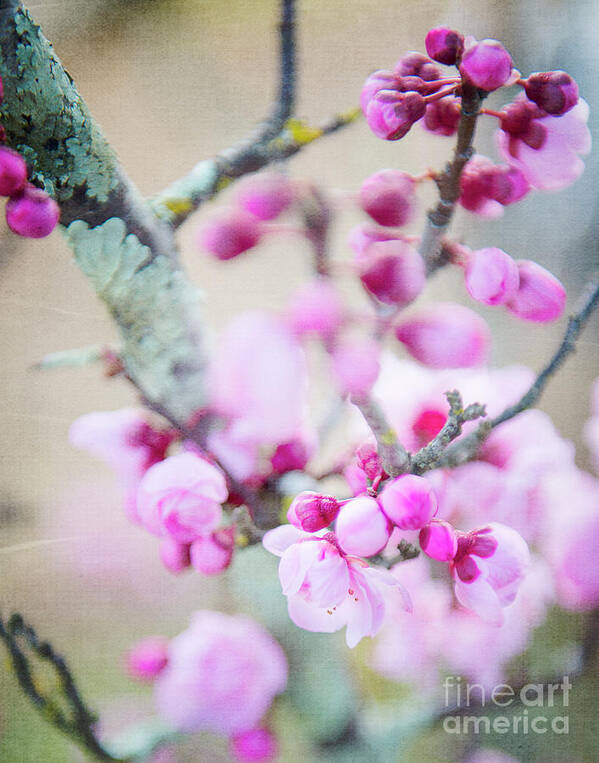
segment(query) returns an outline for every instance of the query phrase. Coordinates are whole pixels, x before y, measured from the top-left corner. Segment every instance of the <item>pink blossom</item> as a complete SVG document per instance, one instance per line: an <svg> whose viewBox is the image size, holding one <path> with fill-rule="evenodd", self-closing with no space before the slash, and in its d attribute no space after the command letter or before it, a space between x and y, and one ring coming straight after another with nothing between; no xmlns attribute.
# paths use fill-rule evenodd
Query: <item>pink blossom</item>
<svg viewBox="0 0 599 763"><path fill-rule="evenodd" d="M235 541L233 527L228 527L197 538L190 545L190 562L195 569L205 575L215 575L221 573L230 566L233 557Z"/></svg>
<svg viewBox="0 0 599 763"><path fill-rule="evenodd" d="M368 557L380 552L388 542L390 534L390 525L377 500L368 496L359 496L344 503L339 511L335 526L335 533L340 546L345 553Z"/></svg>
<svg viewBox="0 0 599 763"><path fill-rule="evenodd" d="M6 219L9 228L16 234L30 238L40 238L48 236L57 225L60 215L59 205L45 191L32 185L26 185L23 190L9 198L5 207Z"/></svg>
<svg viewBox="0 0 599 763"><path fill-rule="evenodd" d="M381 458L378 453L377 448L374 442L367 442L359 446L356 452L357 465L364 473L368 479L372 481L378 477L384 474Z"/></svg>
<svg viewBox="0 0 599 763"><path fill-rule="evenodd" d="M263 763L274 760L277 756L278 748L276 740L270 731L264 728L257 728L239 733L232 737L230 747L232 756L242 763Z"/></svg>
<svg viewBox="0 0 599 763"><path fill-rule="evenodd" d="M501 625L503 621L502 608L512 603L517 595L518 588L525 575L530 559L528 547L523 539L515 530L500 523L491 523L486 527L463 534L458 539L458 551L451 564L452 572L454 576L456 597L465 608L475 612L484 620L492 624Z"/></svg>
<svg viewBox="0 0 599 763"><path fill-rule="evenodd" d="M388 482L379 497L382 508L389 519L401 529L406 530L417 530L427 525L436 513L438 508L436 496L429 482L422 477L414 475L402 475Z"/></svg>
<svg viewBox="0 0 599 763"><path fill-rule="evenodd" d="M289 616L296 625L309 631L324 632L334 632L346 626L346 642L351 649L364 637L375 635L383 624L388 599L399 600L406 610L411 606L407 592L388 571L370 567L359 559L344 554L339 547L334 534L329 533L322 537L311 536L290 525L283 525L266 533L263 539L263 546L270 552L282 558L279 567L279 577L284 595L288 597Z"/></svg>
<svg viewBox="0 0 599 763"><path fill-rule="evenodd" d="M553 321L560 317L564 311L566 300L566 292L562 284L554 275L537 263L529 260L521 260L517 262L519 277L519 286L514 295L506 302L506 306L510 312L525 320L542 323Z"/></svg>
<svg viewBox="0 0 599 763"><path fill-rule="evenodd" d="M126 664L128 673L133 677L140 680L146 681L155 679L158 675L166 666L168 662L168 646L169 642L167 638L160 636L152 636L145 638L134 645L128 652L126 656Z"/></svg>
<svg viewBox="0 0 599 763"><path fill-rule="evenodd" d="M228 443L255 453L255 446L285 442L295 439L302 430L307 388L307 368L304 354L298 341L283 321L266 312L254 311L237 315L224 332L211 359L207 388L211 395L211 407L217 413L231 420L233 427L224 438Z"/></svg>
<svg viewBox="0 0 599 763"><path fill-rule="evenodd" d="M336 518L340 508L340 504L334 497L320 494L310 491L304 491L293 499L287 513L287 520L296 527L310 533L316 532L329 526Z"/></svg>
<svg viewBox="0 0 599 763"><path fill-rule="evenodd" d="M198 228L196 236L198 248L211 254L219 260L229 260L256 246L262 236L262 230L259 223L254 216L243 210L232 208L228 210L222 210L204 223Z"/></svg>
<svg viewBox="0 0 599 763"><path fill-rule="evenodd" d="M188 732L205 730L228 736L255 728L268 709L275 696L285 689L287 678L287 663L281 647L259 624L248 618L204 610L194 614L189 628L170 641L167 666L159 675L154 688L154 698L159 713L178 730Z"/></svg>
<svg viewBox="0 0 599 763"><path fill-rule="evenodd" d="M541 190L553 191L562 189L573 183L583 172L584 164L578 155L588 154L591 148L591 135L587 126L589 110L588 104L580 98L577 105L562 116L547 115L520 95L505 111L506 116L502 120L501 129L497 131L496 138L499 150L508 162L522 171L530 185Z"/></svg>
<svg viewBox="0 0 599 763"><path fill-rule="evenodd" d="M419 93L414 91L400 92L393 90L381 90L371 98L366 111L366 120L371 130L377 137L387 140L397 140L405 136L415 122L423 116L426 108L425 98Z"/></svg>
<svg viewBox="0 0 599 763"><path fill-rule="evenodd" d="M237 188L236 199L241 208L260 220L269 221L280 215L291 203L293 199L293 188L288 178L278 172L264 172L243 179Z"/></svg>
<svg viewBox="0 0 599 763"><path fill-rule="evenodd" d="M367 395L375 382L379 372L379 348L376 342L363 338L352 339L348 338L337 343L333 350L331 358L333 374L342 393L359 397Z"/></svg>
<svg viewBox="0 0 599 763"><path fill-rule="evenodd" d="M439 519L432 519L429 524L425 525L421 530L419 536L419 540L422 551L429 557L438 561L449 562L455 557L458 548L457 535L455 530L449 523Z"/></svg>
<svg viewBox="0 0 599 763"><path fill-rule="evenodd" d="M312 444L304 440L298 438L288 442L279 444L271 457L271 463L273 470L276 474L284 474L290 471L299 470L303 470L308 462L312 454L313 448Z"/></svg>
<svg viewBox="0 0 599 763"><path fill-rule="evenodd" d="M146 472L139 485L137 496L137 510L141 523L152 533L159 536L168 535L180 543L191 543L199 537L210 533L219 526L222 514L221 504L227 499L228 493L224 476L218 468L201 457L189 451L172 456L153 466Z"/></svg>
<svg viewBox="0 0 599 763"><path fill-rule="evenodd" d="M428 131L436 135L451 136L455 134L457 130L461 114L459 99L451 96L446 97L433 101L427 104L425 114L421 124Z"/></svg>
<svg viewBox="0 0 599 763"><path fill-rule="evenodd" d="M365 253L368 247L375 242L386 241L400 241L405 240L401 236L383 228L378 228L367 223L363 223L354 227L350 232L348 239L348 244L358 256Z"/></svg>
<svg viewBox="0 0 599 763"><path fill-rule="evenodd" d="M425 264L423 259L416 249L400 239L373 243L364 253L355 258L356 267L363 286L383 303L404 306L413 301L423 290L426 280Z"/></svg>
<svg viewBox="0 0 599 763"><path fill-rule="evenodd" d="M312 333L331 340L344 322L344 310L342 301L338 292L329 279L320 278L309 283L303 285L291 295L286 315L290 327L294 334L301 336Z"/></svg>
<svg viewBox="0 0 599 763"><path fill-rule="evenodd" d="M420 308L401 320L395 330L398 340L403 343L410 354L422 363L433 368L457 368L481 365L487 358L490 342L490 333L486 323L481 317L467 308L453 303L438 303Z"/></svg>
<svg viewBox="0 0 599 763"><path fill-rule="evenodd" d="M575 106L578 101L578 87L574 79L564 71L551 71L549 72L533 73L525 81L524 86L527 97L544 111L555 116L561 116Z"/></svg>
<svg viewBox="0 0 599 763"><path fill-rule="evenodd" d="M398 60L394 68L394 73L401 77L411 76L420 78L426 82L430 82L439 79L442 75L441 70L428 57L421 53L416 51L412 51L407 53Z"/></svg>
<svg viewBox="0 0 599 763"><path fill-rule="evenodd" d="M368 106L372 98L381 90L394 90L398 88L399 84L399 77L392 72L385 70L379 70L372 73L366 80L360 94L360 102L361 108L365 116L367 111Z"/></svg>
<svg viewBox="0 0 599 763"><path fill-rule="evenodd" d="M464 45L464 37L458 32L446 27L437 27L428 31L425 40L426 51L432 59L446 65L455 65L457 60L461 58Z"/></svg>
<svg viewBox="0 0 599 763"><path fill-rule="evenodd" d="M19 153L5 146L0 146L0 195L5 196L11 196L16 194L24 188L27 181L27 167L24 159Z"/></svg>
<svg viewBox="0 0 599 763"><path fill-rule="evenodd" d="M416 212L417 204L414 180L407 174L395 169L385 169L377 172L366 179L363 183L360 190L360 202L362 209L380 225L400 227L412 220Z"/></svg>
<svg viewBox="0 0 599 763"><path fill-rule="evenodd" d="M521 200L530 191L530 185L523 172L515 166L509 165L497 165L485 156L475 155L467 163L460 177L460 192L459 203L467 210L484 218L493 219L503 215L504 207Z"/></svg>
<svg viewBox="0 0 599 763"><path fill-rule="evenodd" d="M505 84L511 75L512 67L511 57L507 51L497 40L485 39L466 47L459 68L464 78L480 89L489 92L497 89Z"/></svg>
<svg viewBox="0 0 599 763"><path fill-rule="evenodd" d="M174 574L178 574L191 566L190 551L190 544L186 543L180 543L170 536L166 536L160 540L159 551L160 558L165 568Z"/></svg>
<svg viewBox="0 0 599 763"><path fill-rule="evenodd" d="M504 303L510 300L517 292L520 280L518 267L516 263L509 255L499 248L493 247L474 251L469 255L465 272L466 286L469 293L474 299L485 304L492 305Z"/></svg>

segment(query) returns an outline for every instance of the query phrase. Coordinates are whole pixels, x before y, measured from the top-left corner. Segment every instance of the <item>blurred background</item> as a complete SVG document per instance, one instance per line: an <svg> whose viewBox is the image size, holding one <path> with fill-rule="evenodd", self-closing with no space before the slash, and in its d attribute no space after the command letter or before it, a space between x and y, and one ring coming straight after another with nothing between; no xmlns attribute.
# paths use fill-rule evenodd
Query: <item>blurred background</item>
<svg viewBox="0 0 599 763"><path fill-rule="evenodd" d="M58 233L38 242L10 235L2 222L0 233L1 378L4 398L0 452L0 567L2 613L17 609L68 658L90 703L115 727L151 708L151 693L134 685L122 672L122 654L135 639L154 633L175 634L186 626L189 612L202 607L235 609L228 577L207 581L195 573L176 578L162 570L154 540L125 520L115 479L107 467L70 447L66 436L71 422L85 412L135 405L134 391L123 381L106 381L98 367L37 373L31 367L50 351L117 342L114 328ZM277 81L276 0L128 0L55 0L28 4L136 184L145 195L153 195L193 165L239 139L265 114ZM502 39L522 73L562 68L574 76L591 108L590 127L596 140L599 120L599 3L588 0L430 2L426 0L299 0L299 116L314 125L357 104L363 80L372 70L391 67L406 50L423 49L427 29L444 23L471 35ZM533 194L491 224L460 212L453 229L470 247L497 245L517 258L533 258L553 271L566 285L571 305L599 264L599 151L588 156L584 176L560 194ZM209 204L179 231L183 263L204 291L206 321L215 332L240 310L253 307L282 308L290 292L310 273L310 257L305 242L273 237L247 256L225 266L197 253L192 240L197 221L215 204ZM389 165L417 174L443 165L452 147L451 139L434 138L416 129L401 143L378 142L360 121L336 135L313 144L289 163L293 176L313 180L337 198L355 192L366 175ZM17 690L12 674L0 671L0 761L57 763L81 759L78 752L35 714ZM588 414L589 383L599 374L597 323L594 319L562 374L552 383L542 403L564 436L577 441L580 466L588 462L579 434ZM599 761L598 730L588 714L599 694L591 679L575 695L569 739L520 739L511 753L523 760ZM522 323L502 312L477 306L495 332L493 364L524 363L538 369L554 350L565 321L545 328ZM425 729L388 760L458 760L463 752L438 729ZM534 642L531 659L542 666L546 649L565 649L580 636L580 618L555 615ZM283 760L330 759L308 748L283 709ZM442 272L427 287L426 299L454 298L468 303L459 273ZM362 218L355 206L340 206L334 229L334 257L349 259L345 241L348 229ZM177 753L184 761L228 761L224 745L207 739ZM475 145L480 152L494 156L491 121L482 124ZM374 694L399 691L370 676L360 678ZM510 740L494 740L507 751ZM496 94L490 107L503 105Z"/></svg>

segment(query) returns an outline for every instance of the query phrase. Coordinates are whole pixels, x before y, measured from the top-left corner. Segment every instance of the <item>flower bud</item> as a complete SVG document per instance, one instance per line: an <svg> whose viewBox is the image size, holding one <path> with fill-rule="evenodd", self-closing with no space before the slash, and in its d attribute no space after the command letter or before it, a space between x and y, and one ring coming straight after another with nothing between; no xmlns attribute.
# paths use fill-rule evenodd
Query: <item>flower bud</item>
<svg viewBox="0 0 599 763"><path fill-rule="evenodd" d="M425 129L433 134L445 136L451 136L456 133L461 113L459 99L450 96L428 103L422 123Z"/></svg>
<svg viewBox="0 0 599 763"><path fill-rule="evenodd" d="M324 495L309 491L304 491L294 498L289 508L287 517L291 524L307 532L316 532L329 526L335 519L339 511L340 505L334 497Z"/></svg>
<svg viewBox="0 0 599 763"><path fill-rule="evenodd" d="M488 305L495 305L504 303L512 298L518 290L519 282L519 273L517 264L508 254L498 248L492 247L471 252L465 270L466 288L473 299Z"/></svg>
<svg viewBox="0 0 599 763"><path fill-rule="evenodd" d="M284 443L279 444L276 449L271 458L271 463L273 470L276 474L284 474L290 471L299 470L303 470L309 459L309 452L305 442L299 439Z"/></svg>
<svg viewBox="0 0 599 763"><path fill-rule="evenodd" d="M199 248L211 254L221 260L229 260L254 247L258 242L261 236L261 228L254 216L242 210L230 209L219 213L210 220L205 222L197 231L197 244Z"/></svg>
<svg viewBox="0 0 599 763"><path fill-rule="evenodd" d="M426 56L419 52L413 51L403 55L395 65L394 72L401 77L410 76L416 76L428 82L441 78L442 74L441 70Z"/></svg>
<svg viewBox="0 0 599 763"><path fill-rule="evenodd" d="M522 319L534 322L543 323L553 321L560 317L564 310L566 299L566 292L560 281L547 270L535 262L527 260L521 260L517 262L519 272L519 289L506 305L509 311Z"/></svg>
<svg viewBox="0 0 599 763"><path fill-rule="evenodd" d="M460 69L461 75L479 89L489 92L497 89L506 83L510 76L512 69L512 63L510 55L500 42L490 39L486 39L475 43L466 49L461 60Z"/></svg>
<svg viewBox="0 0 599 763"><path fill-rule="evenodd" d="M360 95L360 104L364 115L366 115L367 107L374 96L381 90L394 90L398 89L398 85L399 77L392 72L385 70L374 71L366 80Z"/></svg>
<svg viewBox="0 0 599 763"><path fill-rule="evenodd" d="M60 212L58 205L45 191L27 184L22 191L9 199L6 205L6 218L9 228L19 235L30 238L41 238L49 235L55 228L59 218Z"/></svg>
<svg viewBox="0 0 599 763"><path fill-rule="evenodd" d="M190 555L191 565L204 575L215 575L220 573L230 566L234 551L234 537L235 531L233 527L228 527L199 538L192 543L190 549Z"/></svg>
<svg viewBox="0 0 599 763"><path fill-rule="evenodd" d="M262 173L245 178L239 185L236 198L238 203L244 210L260 220L265 221L272 220L281 214L291 203L293 199L293 189L290 180L281 173L273 172Z"/></svg>
<svg viewBox="0 0 599 763"><path fill-rule="evenodd" d="M152 636L144 639L135 644L129 651L126 656L126 668L130 676L136 679L144 681L151 681L166 667L168 660L168 652L169 640L161 636Z"/></svg>
<svg viewBox="0 0 599 763"><path fill-rule="evenodd" d="M404 92L398 92L390 90L381 90L371 99L366 111L366 119L371 130L376 136L386 140L397 140L405 136L415 122L423 116L426 108L426 102L422 95L414 91Z"/></svg>
<svg viewBox="0 0 599 763"><path fill-rule="evenodd" d="M397 227L405 225L412 220L416 212L417 201L414 180L407 174L395 169L386 169L375 173L367 178L363 183L360 190L360 204L363 210L380 225Z"/></svg>
<svg viewBox="0 0 599 763"><path fill-rule="evenodd" d="M366 289L383 303L401 306L409 304L419 295L425 286L426 278L426 270L424 261L420 254L411 246L402 240L393 240L372 244L363 255L359 256L356 263L361 281Z"/></svg>
<svg viewBox="0 0 599 763"><path fill-rule="evenodd" d="M348 339L337 344L332 353L332 370L342 394L354 395L359 397L367 394L375 383L380 370L379 357L379 347L376 342L366 339Z"/></svg>
<svg viewBox="0 0 599 763"><path fill-rule="evenodd" d="M576 81L564 71L552 71L532 74L524 82L524 86L527 97L544 111L551 115L560 116L572 109L578 103L578 87Z"/></svg>
<svg viewBox="0 0 599 763"><path fill-rule="evenodd" d="M378 228L365 224L360 224L352 229L348 237L348 244L357 255L362 255L371 244L381 241L402 240L401 237L382 228Z"/></svg>
<svg viewBox="0 0 599 763"><path fill-rule="evenodd" d="M303 285L292 294L287 311L287 318L293 332L299 336L314 333L328 340L334 336L344 322L344 313L342 301L337 291L331 282L325 278L319 278L311 282Z"/></svg>
<svg viewBox="0 0 599 763"><path fill-rule="evenodd" d="M361 445L356 451L357 465L365 474L369 480L373 480L383 473L382 463L375 446L368 442Z"/></svg>
<svg viewBox="0 0 599 763"><path fill-rule="evenodd" d="M263 728L257 728L236 734L231 738L230 749L232 757L241 763L268 763L276 758L278 751L277 744L275 739L271 732Z"/></svg>
<svg viewBox="0 0 599 763"><path fill-rule="evenodd" d="M350 500L341 507L336 521L335 532L342 550L346 553L361 556L371 556L382 550L387 543L390 535L390 530L387 518L374 498L367 496L359 496Z"/></svg>
<svg viewBox="0 0 599 763"><path fill-rule="evenodd" d="M442 562L450 562L455 556L458 549L458 543L456 531L448 522L438 519L432 519L431 522L421 529L419 536L419 540L422 551L429 557Z"/></svg>
<svg viewBox="0 0 599 763"><path fill-rule="evenodd" d="M160 541L159 550L160 558L165 568L176 575L191 566L190 554L190 548L189 544L180 543L172 538L167 536Z"/></svg>
<svg viewBox="0 0 599 763"><path fill-rule="evenodd" d="M488 355L490 344L490 333L486 322L478 315L469 309L455 303L440 303L424 307L401 321L395 330L398 340L403 343L412 356L425 365L434 368L461 368L477 366L485 362Z"/></svg>
<svg viewBox="0 0 599 763"><path fill-rule="evenodd" d="M417 530L427 525L436 513L438 508L436 496L430 483L424 478L413 475L403 475L387 483L379 497L380 503L387 517L402 530Z"/></svg>
<svg viewBox="0 0 599 763"><path fill-rule="evenodd" d="M433 60L446 65L455 65L462 55L464 44L464 37L458 32L445 27L432 28L427 34L425 40L425 46L428 54Z"/></svg>
<svg viewBox="0 0 599 763"><path fill-rule="evenodd" d="M17 152L5 146L0 146L0 195L5 196L12 196L18 193L24 188L27 181L27 169L26 164L22 156Z"/></svg>

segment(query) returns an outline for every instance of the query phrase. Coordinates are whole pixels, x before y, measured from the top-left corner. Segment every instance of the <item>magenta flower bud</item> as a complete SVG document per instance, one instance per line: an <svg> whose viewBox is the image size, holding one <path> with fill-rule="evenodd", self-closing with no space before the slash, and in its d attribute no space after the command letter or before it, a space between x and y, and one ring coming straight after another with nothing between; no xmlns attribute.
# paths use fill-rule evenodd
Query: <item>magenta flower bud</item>
<svg viewBox="0 0 599 763"><path fill-rule="evenodd" d="M387 519L376 499L368 496L359 496L350 500L340 508L335 527L335 534L344 553L360 556L371 556L382 550L387 543L390 535L390 527Z"/></svg>
<svg viewBox="0 0 599 763"><path fill-rule="evenodd" d="M309 491L304 491L294 498L288 510L288 519L293 524L306 532L316 532L329 526L335 519L339 511L340 505L334 497L324 495ZM294 517L296 521L292 521Z"/></svg>
<svg viewBox="0 0 599 763"><path fill-rule="evenodd" d="M229 567L233 558L234 548L235 531L233 527L228 527L214 532L207 536L200 537L191 543L190 552L191 565L198 571L205 575L214 575L219 574Z"/></svg>
<svg viewBox="0 0 599 763"><path fill-rule="evenodd" d="M291 471L304 469L309 459L309 452L305 443L298 439L285 443L279 444L276 449L271 458L271 464L274 472L278 474L284 474Z"/></svg>
<svg viewBox="0 0 599 763"><path fill-rule="evenodd" d="M566 301L566 292L560 281L547 270L535 262L527 260L519 260L517 264L519 272L519 287L517 292L506 305L509 311L522 319L534 322L543 323L555 320L561 316L564 310Z"/></svg>
<svg viewBox="0 0 599 763"><path fill-rule="evenodd" d="M59 218L60 212L58 205L45 191L27 184L22 191L9 199L6 205L6 218L9 228L19 235L30 238L41 238L49 235L55 228Z"/></svg>
<svg viewBox="0 0 599 763"><path fill-rule="evenodd" d="M287 313L288 322L295 335L302 336L309 334L316 334L326 339L333 338L344 322L344 307L338 292L330 280L322 277L303 285L291 295Z"/></svg>
<svg viewBox="0 0 599 763"><path fill-rule="evenodd" d="M425 365L434 368L463 368L481 365L487 360L491 341L489 329L485 321L470 309L454 303L439 303L434 305L427 305L401 321L395 330L398 340L403 343L411 355Z"/></svg>
<svg viewBox="0 0 599 763"><path fill-rule="evenodd" d="M425 44L428 55L434 60L445 65L455 65L461 57L464 46L464 37L458 32L446 27L432 28L427 34L425 40Z"/></svg>
<svg viewBox="0 0 599 763"><path fill-rule="evenodd" d="M361 397L368 393L376 381L380 370L379 357L380 349L377 343L368 339L353 339L343 341L337 344L332 353L332 370L342 393Z"/></svg>
<svg viewBox="0 0 599 763"><path fill-rule="evenodd" d="M525 197L530 190L530 185L523 172L515 166L503 165L497 165L493 169L488 178L489 185L488 186L490 197L504 206L509 205L518 201Z"/></svg>
<svg viewBox="0 0 599 763"><path fill-rule="evenodd" d="M27 181L27 169L26 164L22 156L17 152L5 146L0 146L0 195L5 196L12 196L23 190Z"/></svg>
<svg viewBox="0 0 599 763"><path fill-rule="evenodd" d="M241 763L267 763L274 760L278 753L278 747L275 739L271 732L264 728L257 728L251 730L245 731L235 735L231 738L230 747L231 754L233 758Z"/></svg>
<svg viewBox="0 0 599 763"><path fill-rule="evenodd" d="M230 209L221 212L198 228L196 241L199 248L211 254L221 260L229 260L252 248L259 242L261 235L261 226L254 216L242 210Z"/></svg>
<svg viewBox="0 0 599 763"><path fill-rule="evenodd" d="M381 90L394 90L398 89L399 79L394 73L386 70L381 70L373 72L366 80L360 95L360 104L364 115L366 115L367 107L374 96Z"/></svg>
<svg viewBox="0 0 599 763"><path fill-rule="evenodd" d="M398 92L390 90L381 90L371 99L366 111L366 119L371 130L376 136L386 140L397 140L405 136L415 122L423 116L426 108L426 101L422 95L414 91L404 92Z"/></svg>
<svg viewBox="0 0 599 763"><path fill-rule="evenodd" d="M471 252L468 260L465 273L466 287L473 299L488 305L495 305L505 303L514 296L518 289L520 278L517 264L510 256L499 248L492 247Z"/></svg>
<svg viewBox="0 0 599 763"><path fill-rule="evenodd" d="M244 210L260 220L267 221L274 219L287 209L293 200L293 188L290 180L281 173L273 172L256 174L246 178L239 184L236 198L238 203Z"/></svg>
<svg viewBox="0 0 599 763"><path fill-rule="evenodd" d="M496 165L485 156L475 155L465 166L460 179L460 194L459 201L462 206L472 212L486 218L496 218L503 214L503 207L521 200L530 191L530 185L523 172L518 168L508 165Z"/></svg>
<svg viewBox="0 0 599 763"><path fill-rule="evenodd" d="M422 551L429 557L442 562L450 562L455 556L458 549L458 543L456 531L449 523L443 520L436 519L432 519L431 522L421 529L419 536L419 540Z"/></svg>
<svg viewBox="0 0 599 763"><path fill-rule="evenodd" d="M165 668L168 662L168 652L169 640L161 636L152 636L144 639L135 644L129 651L126 656L126 666L128 674L133 678L144 681L151 681Z"/></svg>
<svg viewBox="0 0 599 763"><path fill-rule="evenodd" d="M407 174L395 169L386 169L375 173L367 178L363 183L360 190L360 204L363 210L380 225L397 227L405 225L412 220L417 210L417 200L414 180Z"/></svg>
<svg viewBox="0 0 599 763"><path fill-rule="evenodd" d="M402 475L387 484L380 495L379 500L383 510L388 518L402 530L417 530L429 523L436 513L438 509L437 499L432 487L426 479L413 475Z"/></svg>
<svg viewBox="0 0 599 763"><path fill-rule="evenodd" d="M191 564L189 544L181 543L168 536L160 540L159 551L160 558L165 568L174 574L178 574L189 567Z"/></svg>
<svg viewBox="0 0 599 763"><path fill-rule="evenodd" d="M451 136L456 133L461 113L459 99L450 96L428 103L422 123L426 130L434 134L444 136Z"/></svg>
<svg viewBox="0 0 599 763"><path fill-rule="evenodd" d="M493 91L505 84L511 75L512 67L512 62L509 52L496 40L486 39L475 43L464 52L459 69L464 78L480 89L489 92Z"/></svg>
<svg viewBox="0 0 599 763"><path fill-rule="evenodd" d="M561 116L571 109L578 103L578 87L576 82L568 73L561 71L550 71L552 72L532 73L524 83L525 92L529 100L533 102L549 115Z"/></svg>
<svg viewBox="0 0 599 763"><path fill-rule="evenodd" d="M365 474L368 479L372 481L383 473L382 463L375 446L370 443L365 443L356 450L357 465Z"/></svg>
<svg viewBox="0 0 599 763"><path fill-rule="evenodd" d="M383 303L401 306L409 304L420 294L426 284L426 270L424 260L418 252L406 242L399 240L393 240L372 244L365 253L357 258L356 264L361 281L366 289Z"/></svg>
<svg viewBox="0 0 599 763"><path fill-rule="evenodd" d="M393 72L401 77L410 76L416 76L428 82L441 78L442 74L441 70L426 56L419 52L412 51L406 54L397 62Z"/></svg>

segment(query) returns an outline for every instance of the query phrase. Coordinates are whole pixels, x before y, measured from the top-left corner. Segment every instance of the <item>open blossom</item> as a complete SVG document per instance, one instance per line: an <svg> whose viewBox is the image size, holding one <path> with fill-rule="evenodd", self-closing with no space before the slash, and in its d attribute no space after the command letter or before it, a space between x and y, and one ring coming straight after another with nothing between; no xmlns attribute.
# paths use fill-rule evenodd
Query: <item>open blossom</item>
<svg viewBox="0 0 599 763"><path fill-rule="evenodd" d="M587 155L591 148L591 135L587 125L589 110L588 104L582 99L566 113L560 116L548 115L523 96L519 96L505 110L500 129L496 134L497 146L507 162L521 170L530 185L541 190L553 191L562 189L573 183L583 172L584 164L579 155Z"/></svg>
<svg viewBox="0 0 599 763"><path fill-rule="evenodd" d="M463 534L458 537L458 550L451 564L451 569L454 576L456 597L464 607L475 612L484 620L492 624L501 625L503 621L502 608L510 604L514 601L529 564L529 552L527 544L515 530L500 523L491 523L486 527Z"/></svg>
<svg viewBox="0 0 599 763"><path fill-rule="evenodd" d="M383 623L388 599L399 601L405 610L411 607L409 596L401 584L387 570L370 567L360 559L348 556L340 549L334 534L328 533L321 537L306 534L291 525L283 525L266 533L262 544L270 552L280 557L279 576L283 592L287 597L289 616L296 625L309 631L322 632L334 632L346 626L346 643L353 648L363 637L376 635Z"/></svg>
<svg viewBox="0 0 599 763"><path fill-rule="evenodd" d="M227 499L228 492L224 476L219 468L192 452L184 452L166 459L150 468L143 477L137 493L137 510L141 523L152 533L159 536L168 535L180 543L191 543L199 537L208 535L219 526L222 514L221 504Z"/></svg>
<svg viewBox="0 0 599 763"><path fill-rule="evenodd" d="M168 652L168 664L158 677L154 689L155 703L160 714L178 730L188 732L206 730L229 736L255 728L271 704L274 697L285 689L287 678L287 663L281 647L258 623L243 616L233 616L211 611L199 611L194 614L190 626L170 642Z"/></svg>

